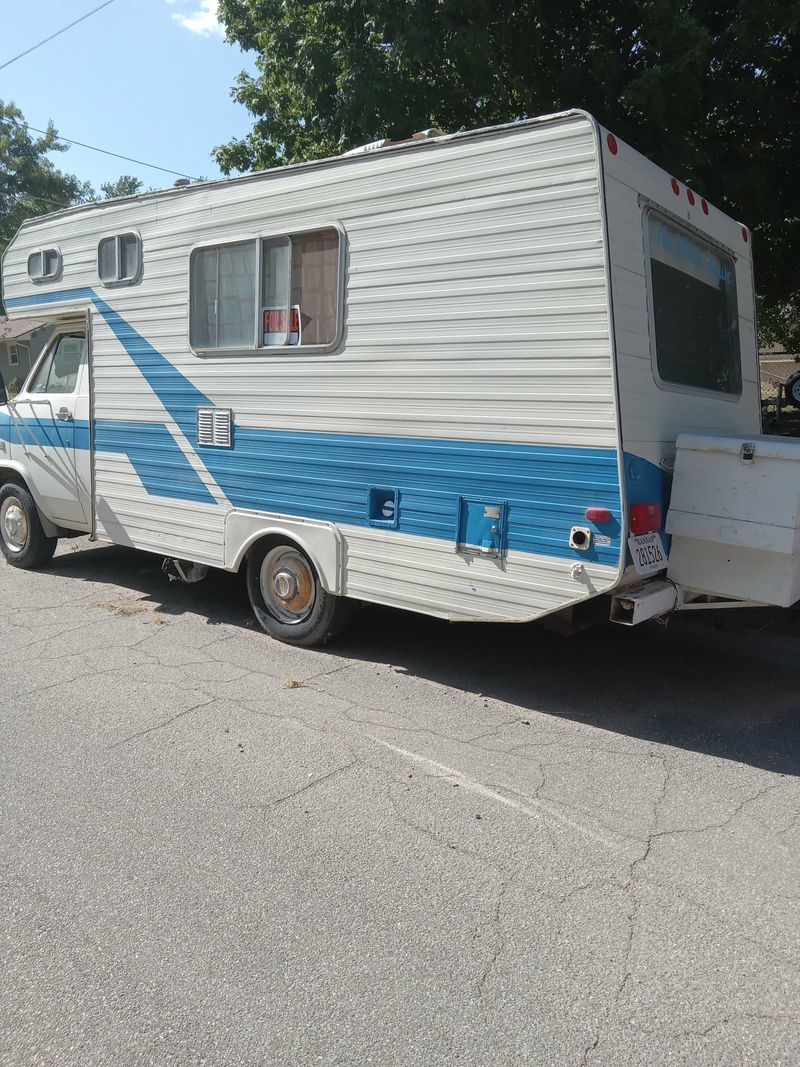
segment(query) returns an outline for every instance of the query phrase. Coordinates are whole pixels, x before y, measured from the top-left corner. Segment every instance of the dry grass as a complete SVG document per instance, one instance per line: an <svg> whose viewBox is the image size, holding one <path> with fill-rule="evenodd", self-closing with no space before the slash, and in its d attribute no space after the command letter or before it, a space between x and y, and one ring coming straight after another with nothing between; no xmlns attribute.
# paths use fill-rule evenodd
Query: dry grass
<svg viewBox="0 0 800 1067"><path fill-rule="evenodd" d="M144 613L151 610L140 601L121 601L116 603L106 602L96 603L94 606L118 617L126 617Z"/></svg>

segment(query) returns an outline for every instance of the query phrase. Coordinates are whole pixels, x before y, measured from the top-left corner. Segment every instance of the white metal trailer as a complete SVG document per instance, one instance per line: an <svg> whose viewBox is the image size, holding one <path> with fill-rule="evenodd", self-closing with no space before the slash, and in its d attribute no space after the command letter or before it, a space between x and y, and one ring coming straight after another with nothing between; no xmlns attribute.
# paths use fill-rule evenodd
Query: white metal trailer
<svg viewBox="0 0 800 1067"><path fill-rule="evenodd" d="M688 604L786 602L798 596L800 503L754 517L735 511L755 470L781 498L799 468L798 445L762 440L750 232L581 112L571 112L468 133L433 135L337 158L69 209L25 223L5 253L2 276L7 313L52 320L57 333L15 401L0 408L0 547L11 564L32 565L47 559L58 536L71 531L165 555L180 578L199 578L208 566L236 570L246 563L253 609L270 634L297 643L316 643L340 628L352 600L377 602L457 620L527 621L565 610L595 596L614 594L612 617L629 623ZM714 467L715 505L730 515L703 512L704 488L690 505L676 479L699 447L696 434L725 439L728 461ZM775 566L790 576L784 594L775 594ZM755 553L726 564L731 543ZM679 570L666 572L671 531ZM783 537L764 537L762 528L781 526Z"/></svg>

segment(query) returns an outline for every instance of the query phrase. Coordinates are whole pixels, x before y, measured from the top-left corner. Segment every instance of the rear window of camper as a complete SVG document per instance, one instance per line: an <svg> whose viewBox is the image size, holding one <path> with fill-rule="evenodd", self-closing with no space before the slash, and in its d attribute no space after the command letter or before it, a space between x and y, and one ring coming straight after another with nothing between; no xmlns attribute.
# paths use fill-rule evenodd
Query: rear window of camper
<svg viewBox="0 0 800 1067"><path fill-rule="evenodd" d="M647 223L657 376L662 384L713 391L738 396L742 390L735 270L733 259L703 239L652 212L647 215Z"/></svg>
<svg viewBox="0 0 800 1067"><path fill-rule="evenodd" d="M195 249L190 259L190 336L192 347L201 351L228 349L270 349L297 346L331 346L337 340L340 324L340 286L341 237L338 229L331 228Z"/></svg>

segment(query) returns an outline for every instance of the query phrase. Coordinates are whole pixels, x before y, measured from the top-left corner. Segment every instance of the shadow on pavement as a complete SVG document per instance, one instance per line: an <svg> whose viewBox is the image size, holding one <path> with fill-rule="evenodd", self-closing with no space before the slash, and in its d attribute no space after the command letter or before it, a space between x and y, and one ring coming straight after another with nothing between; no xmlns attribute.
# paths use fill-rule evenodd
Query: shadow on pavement
<svg viewBox="0 0 800 1067"><path fill-rule="evenodd" d="M408 673L459 690L481 694L518 707L521 713L535 711L624 735L733 760L785 774L800 775L800 688L794 673L758 661L669 641L663 627L647 626L633 630L606 624L567 638L548 633L537 625L457 624L370 605L360 612L349 629L325 654L404 668ZM50 568L53 572L81 580L107 582L144 594L143 600L169 616L195 612L211 623L254 628L243 577L212 570L205 581L191 586L169 582L160 570L161 558L115 546L93 546L57 556Z"/></svg>

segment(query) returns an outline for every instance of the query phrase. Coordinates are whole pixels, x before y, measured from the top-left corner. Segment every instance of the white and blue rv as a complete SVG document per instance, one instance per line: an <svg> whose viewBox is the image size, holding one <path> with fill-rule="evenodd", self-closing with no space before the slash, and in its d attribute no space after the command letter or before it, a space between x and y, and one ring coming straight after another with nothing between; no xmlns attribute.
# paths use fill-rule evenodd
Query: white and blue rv
<svg viewBox="0 0 800 1067"><path fill-rule="evenodd" d="M750 232L578 110L451 136L435 132L322 161L67 209L24 224L6 251L1 279L7 313L50 321L56 331L17 398L0 406L0 546L9 564L36 567L51 558L58 537L79 534L163 555L180 578L197 579L210 567L246 571L254 612L270 635L299 644L320 643L342 626L352 602L375 602L456 620L525 621L568 611L589 598L608 596L613 619L629 624L692 605L790 604L800 598L800 444L762 436Z"/></svg>

